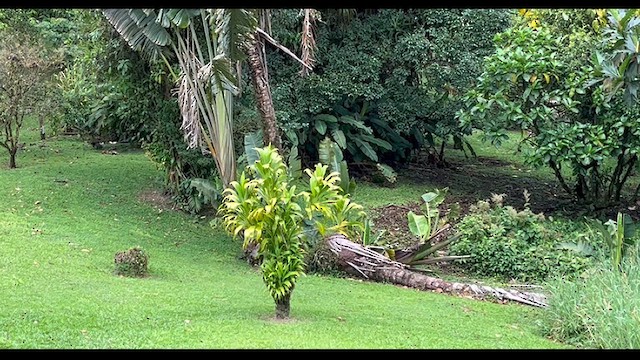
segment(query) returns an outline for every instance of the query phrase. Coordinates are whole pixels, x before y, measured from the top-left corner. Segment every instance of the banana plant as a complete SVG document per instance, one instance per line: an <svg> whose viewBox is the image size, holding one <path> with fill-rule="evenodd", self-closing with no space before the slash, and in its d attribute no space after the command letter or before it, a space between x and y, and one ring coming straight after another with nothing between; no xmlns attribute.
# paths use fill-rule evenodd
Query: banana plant
<svg viewBox="0 0 640 360"><path fill-rule="evenodd" d="M300 144L321 137L328 137L332 140L339 146L341 150L347 150L351 155L355 161L363 161L369 160L377 163L379 160L378 151L392 151L393 147L391 143L376 136L372 128L365 123L368 118L368 104L366 101L362 107L355 103L350 105L348 98L344 106L336 104L332 112L314 115L310 119L309 127L304 129L300 135Z"/></svg>
<svg viewBox="0 0 640 360"><path fill-rule="evenodd" d="M232 140L233 126L233 96L239 92L232 71L231 62L242 59L242 54L238 51L251 37L257 26L257 21L252 12L241 9L104 9L102 13L134 50L139 50L151 57L160 56L167 66L178 85L177 93L183 121L181 127L190 148L205 147L214 158L225 187L236 177L236 162ZM180 74L174 73L167 57L165 48L169 48L179 63Z"/></svg>
<svg viewBox="0 0 640 360"><path fill-rule="evenodd" d="M412 210L408 214L408 222L410 230L412 233L424 241L440 230L439 228L443 225L440 220L440 213L438 207L443 201L449 188L444 188L442 189L436 189L432 192L429 192L422 195L424 203L422 206L424 214L415 214Z"/></svg>
<svg viewBox="0 0 640 360"><path fill-rule="evenodd" d="M281 148L280 143L263 53L264 41L267 41L307 67L311 67L285 47L279 44L258 25L258 17L262 26L268 26L268 11L244 9L103 9L102 13L117 31L133 49L141 52L148 58L161 58L178 84L178 97L183 121L182 126L189 148L200 147L207 150L214 158L225 187L236 177L236 162L233 144L233 97L239 93L238 83L231 65L245 60L249 63L259 112L262 118L267 141ZM179 64L180 74L175 73L170 63L169 55L174 55Z"/></svg>
<svg viewBox="0 0 640 360"><path fill-rule="evenodd" d="M344 194L349 194L354 195L356 184L354 180L350 179L349 175L348 166L346 162L343 158L342 152L338 144L327 137L320 142L318 150L320 163L327 165L332 172L336 172L340 174L340 186Z"/></svg>
<svg viewBox="0 0 640 360"><path fill-rule="evenodd" d="M448 188L443 188L426 193L422 195L424 214L415 214L412 210L408 214L408 223L411 233L420 239L420 242L406 250L396 250L394 254L394 260L404 263L417 270L422 270L418 266L459 259L468 258L468 255L448 256L433 256L436 252L444 248L459 238L461 234L455 234L441 241L435 242L438 238L450 228L450 224L446 224L446 219L440 217L440 213L438 207L444 200Z"/></svg>
<svg viewBox="0 0 640 360"><path fill-rule="evenodd" d="M381 253L386 253L388 257L392 260L409 265L411 269L419 271L427 271L420 266L440 262L468 258L468 255L448 256L435 256L436 252L443 249L450 244L460 238L460 234L455 234L443 240L435 241L449 229L450 225L443 222L440 218L438 207L444 200L448 188L435 190L421 195L424 202L424 214L415 214L412 210L408 214L408 223L411 233L416 236L419 240L416 244L406 249L397 249L391 248L379 241L374 246L369 236L366 240L368 247ZM382 247L385 251L380 251Z"/></svg>
<svg viewBox="0 0 640 360"><path fill-rule="evenodd" d="M628 248L634 245L636 241L636 235L638 231L638 226L629 215L618 212L616 220L611 219L603 224L599 221L594 221L593 225L596 229L604 238L609 250L613 268L617 270L621 270L621 265L623 257L626 255Z"/></svg>

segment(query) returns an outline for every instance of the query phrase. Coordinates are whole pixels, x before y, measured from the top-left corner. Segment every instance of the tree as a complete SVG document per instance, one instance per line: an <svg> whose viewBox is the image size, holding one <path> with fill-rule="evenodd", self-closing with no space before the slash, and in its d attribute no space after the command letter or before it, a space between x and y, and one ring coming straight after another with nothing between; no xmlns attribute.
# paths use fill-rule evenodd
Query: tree
<svg viewBox="0 0 640 360"><path fill-rule="evenodd" d="M249 166L245 172L225 190L225 196L219 210L226 228L233 236L242 235L245 247L256 243L262 261L261 268L263 279L276 305L276 318L283 319L289 317L291 296L298 278L305 271L304 254L315 233L322 238L332 234L350 234L356 229L362 227L362 220L365 215L360 206L350 201L348 195L344 195L339 187L340 177L338 172L329 173L327 165L317 164L314 170L306 169L309 180L308 191L299 191L292 183L293 178L275 147L271 145L264 148L257 148L257 160Z"/></svg>
<svg viewBox="0 0 640 360"><path fill-rule="evenodd" d="M640 72L640 15L640 10L636 9L620 10L612 9L607 12L607 22L604 31L605 36L603 40L605 56L597 52L594 59L596 75L596 82L602 81L602 86L610 98L621 93L627 107L631 109L637 108L639 102L637 94L640 83L638 76ZM629 149L628 161L631 167L637 162L637 149ZM633 192L636 200L640 192L640 183ZM637 130L632 133L637 134Z"/></svg>
<svg viewBox="0 0 640 360"><path fill-rule="evenodd" d="M280 126L292 144L298 143L301 156L310 163L318 160L317 147L326 135L339 143L346 134L345 158L350 164L367 161L377 162L373 158L390 165L401 164L412 159L410 150L425 147L443 159L443 150L434 148L437 138L458 148L465 144L453 115L461 106L461 96L471 85L480 72L482 58L493 50L490 42L494 34L503 30L508 25L512 10L496 9L325 9L317 13L310 9L273 9L273 36L294 52L302 54L313 54L313 71L300 78L300 65L286 61L281 53L276 51L268 51L272 92ZM336 137L315 116L351 116L360 112L364 124L342 124ZM360 125L368 126L373 133L367 139L356 135L365 130ZM246 111L237 118L253 118L252 111ZM350 137L345 130L355 134Z"/></svg>
<svg viewBox="0 0 640 360"><path fill-rule="evenodd" d="M16 155L20 145L20 132L26 116L37 115L38 110L44 110L40 104L47 98L46 85L51 79L53 73L59 69L59 63L54 55L40 43L28 32L14 30L5 30L0 39L0 121L3 131L1 146L7 149L9 153L9 168L16 168Z"/></svg>
<svg viewBox="0 0 640 360"><path fill-rule="evenodd" d="M592 25L599 24L597 11L581 10L583 17L565 14L563 22L573 22L577 25L561 27L545 21L553 11L539 12L540 17L534 20L524 19L494 38L495 53L485 59L484 70L475 87L465 95L466 109L458 113L458 117L468 133L473 127L484 130L485 138L498 146L507 136L507 129L523 130L524 140L531 148L525 152L527 161L534 166L550 166L562 188L578 200L594 208L604 208L621 199L623 187L635 169L637 158L636 152L640 143L640 107L626 107L621 96L606 97L602 87L594 86L599 76L590 60L599 46L600 30Z"/></svg>

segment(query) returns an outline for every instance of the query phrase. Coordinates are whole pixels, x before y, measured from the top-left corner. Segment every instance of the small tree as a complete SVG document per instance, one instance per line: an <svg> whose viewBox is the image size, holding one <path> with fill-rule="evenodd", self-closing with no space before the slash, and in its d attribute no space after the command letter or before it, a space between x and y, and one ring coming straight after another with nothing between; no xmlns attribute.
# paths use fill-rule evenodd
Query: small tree
<svg viewBox="0 0 640 360"><path fill-rule="evenodd" d="M365 214L360 206L350 201L347 195L343 195L339 184L340 176L337 172L327 173L327 165L317 164L313 172L309 168L305 171L309 178L309 191L299 191L291 183L292 179L282 158L272 145L265 148L257 148L258 159L243 172L238 180L231 182L230 187L225 190L225 197L220 209L227 230L235 236L241 234L244 238L244 247L254 244L259 246L259 255L262 259L261 269L264 282L276 304L276 318L285 319L289 317L291 295L298 277L303 274L305 268L304 259L305 249L316 235L325 236L337 233L353 234L354 229L362 229ZM312 230L305 224L313 224Z"/></svg>
<svg viewBox="0 0 640 360"><path fill-rule="evenodd" d="M14 29L5 31L0 37L0 125L3 131L0 146L6 148L9 153L9 168L16 168L16 155L19 148L19 136L25 117L36 113L44 107L38 106L47 96L46 88L47 82L57 68L57 62L47 49L26 32L19 32Z"/></svg>

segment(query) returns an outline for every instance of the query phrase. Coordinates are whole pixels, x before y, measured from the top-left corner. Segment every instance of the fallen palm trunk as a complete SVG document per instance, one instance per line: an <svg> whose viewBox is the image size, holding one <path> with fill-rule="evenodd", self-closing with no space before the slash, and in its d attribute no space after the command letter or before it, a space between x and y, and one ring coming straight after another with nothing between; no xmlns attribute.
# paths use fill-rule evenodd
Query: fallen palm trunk
<svg viewBox="0 0 640 360"><path fill-rule="evenodd" d="M528 305L539 307L547 307L546 298L543 294L523 292L516 290L508 290L481 285L450 282L410 270L407 265L391 260L383 255L351 241L342 235L334 235L327 238L327 243L330 249L337 257L337 262L343 270L350 274L381 282L387 282L423 290L431 290L455 295L468 296L479 299L493 298L513 301Z"/></svg>

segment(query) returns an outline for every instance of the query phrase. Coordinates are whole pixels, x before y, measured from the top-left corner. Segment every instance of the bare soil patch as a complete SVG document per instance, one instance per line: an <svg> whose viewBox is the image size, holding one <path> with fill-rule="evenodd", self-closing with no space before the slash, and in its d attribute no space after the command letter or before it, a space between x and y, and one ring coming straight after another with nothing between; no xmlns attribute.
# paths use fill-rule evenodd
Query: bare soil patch
<svg viewBox="0 0 640 360"><path fill-rule="evenodd" d="M166 194L162 191L157 189L151 189L141 192L138 196L138 200L144 203L150 204L155 208L159 210L178 210L173 201L170 195Z"/></svg>

